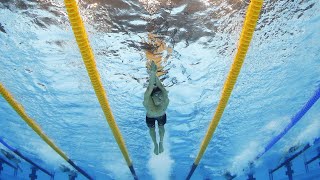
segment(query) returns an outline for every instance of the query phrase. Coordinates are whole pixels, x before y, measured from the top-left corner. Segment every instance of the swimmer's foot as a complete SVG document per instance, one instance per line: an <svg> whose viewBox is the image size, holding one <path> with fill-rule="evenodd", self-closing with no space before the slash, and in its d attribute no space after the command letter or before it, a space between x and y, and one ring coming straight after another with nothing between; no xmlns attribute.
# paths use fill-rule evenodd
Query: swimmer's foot
<svg viewBox="0 0 320 180"><path fill-rule="evenodd" d="M163 146L163 142L161 140L159 143L159 153L162 153L164 150Z"/></svg>
<svg viewBox="0 0 320 180"><path fill-rule="evenodd" d="M155 144L154 149L154 154L157 155L159 154L158 146L159 145Z"/></svg>

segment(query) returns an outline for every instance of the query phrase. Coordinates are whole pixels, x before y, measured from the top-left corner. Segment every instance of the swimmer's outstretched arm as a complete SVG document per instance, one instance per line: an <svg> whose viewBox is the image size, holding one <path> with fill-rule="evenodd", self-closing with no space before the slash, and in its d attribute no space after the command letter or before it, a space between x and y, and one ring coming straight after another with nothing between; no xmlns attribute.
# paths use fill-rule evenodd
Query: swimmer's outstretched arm
<svg viewBox="0 0 320 180"><path fill-rule="evenodd" d="M166 96L167 96L167 92L165 88L159 79L156 75L157 69L157 65L153 62L155 61L152 61L151 66L151 72L155 74L151 74L150 81L151 83L151 79L154 80L153 88L156 87L158 87L165 95ZM150 84L149 85L150 87Z"/></svg>
<svg viewBox="0 0 320 180"><path fill-rule="evenodd" d="M149 106L148 108L149 101L151 100L151 96L154 86L155 88L156 80L156 72L152 70L151 69L149 83L147 89L144 94L144 99L143 104L148 110Z"/></svg>
<svg viewBox="0 0 320 180"><path fill-rule="evenodd" d="M153 90L156 85L156 80L157 78L156 73L155 71L151 71L150 76L149 82L145 95L151 95L151 94Z"/></svg>
<svg viewBox="0 0 320 180"><path fill-rule="evenodd" d="M166 108L167 107L169 103L168 92L165 88L157 76L156 78L156 85L163 93L164 101L162 105L164 107L166 107L163 109L167 109Z"/></svg>
<svg viewBox="0 0 320 180"><path fill-rule="evenodd" d="M157 76L156 78L155 82L156 80L155 84L161 91L166 92L166 90L161 82Z"/></svg>

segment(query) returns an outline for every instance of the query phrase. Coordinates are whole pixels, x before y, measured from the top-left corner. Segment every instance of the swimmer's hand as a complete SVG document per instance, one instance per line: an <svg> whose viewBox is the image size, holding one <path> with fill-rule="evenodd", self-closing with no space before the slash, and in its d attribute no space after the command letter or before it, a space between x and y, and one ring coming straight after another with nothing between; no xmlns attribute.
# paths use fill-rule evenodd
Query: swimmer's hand
<svg viewBox="0 0 320 180"><path fill-rule="evenodd" d="M157 72L157 66L153 60L151 63L151 72Z"/></svg>

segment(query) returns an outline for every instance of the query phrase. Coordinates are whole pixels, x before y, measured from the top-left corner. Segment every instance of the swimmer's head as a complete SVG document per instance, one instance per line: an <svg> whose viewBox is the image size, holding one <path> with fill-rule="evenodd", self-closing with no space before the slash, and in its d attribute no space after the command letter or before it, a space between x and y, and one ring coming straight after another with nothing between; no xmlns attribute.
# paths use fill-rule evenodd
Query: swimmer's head
<svg viewBox="0 0 320 180"><path fill-rule="evenodd" d="M155 105L158 106L162 103L163 99L163 94L161 90L159 90L161 89L157 87L154 89L153 90L151 94L151 96Z"/></svg>

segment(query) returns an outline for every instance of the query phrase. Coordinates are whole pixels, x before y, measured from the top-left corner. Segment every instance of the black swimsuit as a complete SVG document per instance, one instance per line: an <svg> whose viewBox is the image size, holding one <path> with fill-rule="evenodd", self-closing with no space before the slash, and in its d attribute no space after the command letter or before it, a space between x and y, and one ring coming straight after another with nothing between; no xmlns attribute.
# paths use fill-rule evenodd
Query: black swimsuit
<svg viewBox="0 0 320 180"><path fill-rule="evenodd" d="M155 123L156 119L158 122L158 126L164 126L166 123L167 117L166 119L166 114L163 115L159 117L149 118L151 117L146 116L146 123L149 128L153 128L155 127Z"/></svg>

